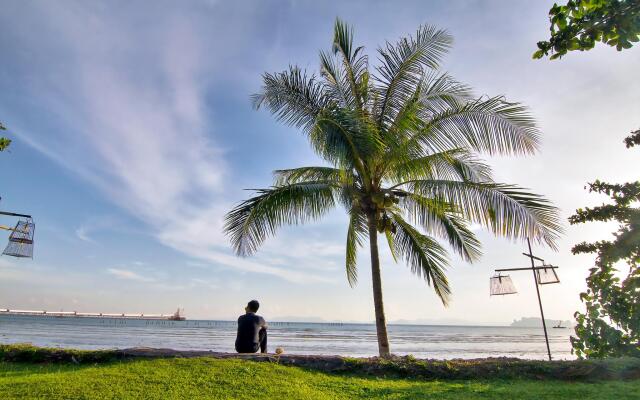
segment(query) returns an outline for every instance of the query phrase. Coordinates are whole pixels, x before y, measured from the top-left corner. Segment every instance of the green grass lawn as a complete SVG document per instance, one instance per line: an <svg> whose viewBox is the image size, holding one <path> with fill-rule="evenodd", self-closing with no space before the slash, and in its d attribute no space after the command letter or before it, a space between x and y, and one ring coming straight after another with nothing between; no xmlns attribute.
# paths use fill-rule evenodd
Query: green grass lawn
<svg viewBox="0 0 640 400"><path fill-rule="evenodd" d="M270 363L228 359L196 358L192 359L159 359L113 362L88 366L78 366L66 364L43 364L0 362L0 398L5 399L192 399L198 398L231 399L413 399L425 398L450 399L617 399L640 399L640 380L604 381L593 383L556 381L511 380L435 381L330 374Z"/></svg>

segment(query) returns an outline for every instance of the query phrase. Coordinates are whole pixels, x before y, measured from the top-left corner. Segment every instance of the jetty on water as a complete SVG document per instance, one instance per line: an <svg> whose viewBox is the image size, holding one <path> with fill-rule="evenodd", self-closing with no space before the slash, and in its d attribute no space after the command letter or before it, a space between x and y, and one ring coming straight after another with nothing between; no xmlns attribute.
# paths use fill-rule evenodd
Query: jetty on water
<svg viewBox="0 0 640 400"><path fill-rule="evenodd" d="M114 318L135 319L158 320L182 321L186 319L182 313L182 312L179 308L174 314L151 314L113 313L94 313L88 312L66 311L27 310L15 310L6 308L4 309L0 309L0 316L4 315L25 316L59 317L99 318Z"/></svg>

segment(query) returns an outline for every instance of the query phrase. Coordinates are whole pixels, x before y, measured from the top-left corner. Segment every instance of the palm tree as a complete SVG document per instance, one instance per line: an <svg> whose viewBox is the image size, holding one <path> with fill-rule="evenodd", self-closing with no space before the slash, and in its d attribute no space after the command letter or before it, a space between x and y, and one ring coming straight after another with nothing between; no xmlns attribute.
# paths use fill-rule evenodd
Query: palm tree
<svg viewBox="0 0 640 400"><path fill-rule="evenodd" d="M439 62L453 41L448 32L422 25L415 34L378 48L379 66L370 74L368 58L361 47L353 47L353 29L338 19L335 24L332 52L320 52L320 75L309 74L294 65L284 72L263 75L264 87L253 98L255 108L266 107L280 121L303 130L316 153L330 164L275 171L275 182L271 188L256 190L255 196L241 203L226 215L225 230L238 256L252 255L267 237L284 224L299 224L318 219L340 203L350 216L346 240L346 276L351 287L357 283L357 250L369 240L375 316L380 357L390 356L383 301L378 248L378 234L384 235L394 258L404 260L414 274L425 279L446 306L451 291L445 272L449 262L447 251L435 238L446 240L453 251L470 263L481 256L481 245L469 227L470 223L480 224L497 235L515 239L528 237L553 247L561 230L557 209L542 197L515 186L493 182L490 168L478 158L477 153L509 155L532 154L538 149L539 132L533 119L521 104L505 102L503 97L473 97L469 88L439 70Z"/></svg>

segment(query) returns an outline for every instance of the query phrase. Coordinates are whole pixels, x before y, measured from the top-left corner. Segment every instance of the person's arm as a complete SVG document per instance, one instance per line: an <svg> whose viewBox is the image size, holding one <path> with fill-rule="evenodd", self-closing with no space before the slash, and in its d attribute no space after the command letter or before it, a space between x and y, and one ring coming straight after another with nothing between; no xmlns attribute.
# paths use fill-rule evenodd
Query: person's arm
<svg viewBox="0 0 640 400"><path fill-rule="evenodd" d="M260 317L260 322L261 328L267 329L268 327L268 325L266 321L263 317Z"/></svg>

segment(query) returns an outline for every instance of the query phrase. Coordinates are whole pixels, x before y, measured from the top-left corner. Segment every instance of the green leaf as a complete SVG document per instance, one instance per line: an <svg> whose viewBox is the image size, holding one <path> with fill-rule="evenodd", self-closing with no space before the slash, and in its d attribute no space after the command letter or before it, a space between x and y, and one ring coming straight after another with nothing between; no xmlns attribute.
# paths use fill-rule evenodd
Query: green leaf
<svg viewBox="0 0 640 400"><path fill-rule="evenodd" d="M537 51L533 53L532 58L534 59L538 59L542 58L545 54L546 53L542 50L537 50Z"/></svg>

